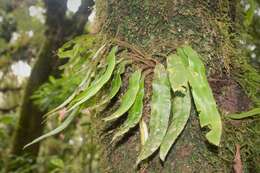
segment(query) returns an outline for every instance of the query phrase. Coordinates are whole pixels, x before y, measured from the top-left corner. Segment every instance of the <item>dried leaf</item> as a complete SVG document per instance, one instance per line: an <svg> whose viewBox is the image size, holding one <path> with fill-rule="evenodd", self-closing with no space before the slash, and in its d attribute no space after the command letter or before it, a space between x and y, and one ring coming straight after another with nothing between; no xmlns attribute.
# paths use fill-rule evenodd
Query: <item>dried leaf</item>
<svg viewBox="0 0 260 173"><path fill-rule="evenodd" d="M143 160L147 158L153 154L159 147L165 135L167 130L170 113L171 107L171 97L170 86L166 70L162 64L157 64L154 71L154 76L152 85L153 89L153 92L151 104L151 116L149 124L149 131L150 129L149 135L147 140L142 148L140 155L138 156L137 163L138 164Z"/></svg>
<svg viewBox="0 0 260 173"><path fill-rule="evenodd" d="M235 173L243 173L243 167L240 154L240 145L238 144L236 144L236 153L235 155L233 168Z"/></svg>
<svg viewBox="0 0 260 173"><path fill-rule="evenodd" d="M114 136L112 140L113 141L118 137L123 135L129 131L129 130L137 125L140 120L142 116L143 103L144 91L144 78L142 78L140 83L140 87L134 103L130 109L128 113L127 119L126 120L122 126L119 130Z"/></svg>
<svg viewBox="0 0 260 173"><path fill-rule="evenodd" d="M146 123L142 117L139 123L140 133L141 145L143 146L147 140L148 138L148 129Z"/></svg>
<svg viewBox="0 0 260 173"><path fill-rule="evenodd" d="M188 84L188 76L186 76L187 72L182 61L180 57L176 55L172 55L167 58L167 69L170 82L172 90L177 92L174 93L174 98L172 104L172 111L173 117L171 121L171 123L160 147L160 157L162 161L164 161L166 156L174 142L183 130L189 118L191 106L191 101Z"/></svg>
<svg viewBox="0 0 260 173"><path fill-rule="evenodd" d="M135 72L130 76L128 89L127 90L123 97L122 96L122 101L120 106L117 110L117 111L113 113L113 114L108 117L104 118L104 121L110 121L118 118L123 115L123 114L129 110L129 109L133 104L135 100L139 89L139 85L141 76L141 70L138 70Z"/></svg>

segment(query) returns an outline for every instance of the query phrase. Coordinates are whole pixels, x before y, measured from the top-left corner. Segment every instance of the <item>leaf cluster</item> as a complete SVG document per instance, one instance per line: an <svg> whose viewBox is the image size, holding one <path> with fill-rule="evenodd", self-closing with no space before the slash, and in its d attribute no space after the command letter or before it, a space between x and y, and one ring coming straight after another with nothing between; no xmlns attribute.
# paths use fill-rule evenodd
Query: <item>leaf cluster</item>
<svg viewBox="0 0 260 173"><path fill-rule="evenodd" d="M140 130L143 135L143 145L140 153L137 159L137 164L151 156L156 150L160 149L160 158L164 161L171 147L185 127L190 115L191 103L191 97L193 98L200 121L201 127L208 127L209 131L206 135L207 140L212 144L218 146L220 143L222 128L220 115L210 87L207 80L205 68L198 53L189 46L184 46L176 50L176 54L169 55L167 58L167 67L165 68L163 64L157 62L153 70L152 95L150 106L151 106L151 113L149 119L149 134L145 123L142 119L145 90L144 81L146 77L141 68L135 68L130 75L127 89L121 98L119 108L109 116L102 119L106 122L115 121L128 112L126 119L118 130L114 135L111 142L113 142L119 137L124 135L132 128L140 123ZM64 121L54 130L36 139L24 147L27 147L47 137L57 134L67 127L73 120L80 110L92 107L96 108L109 102L119 91L122 85L121 76L124 72L126 63L125 59L118 59L117 54L118 50L117 46L112 47L108 44L104 44L97 50L91 48L94 38L86 36L82 36L65 44L58 52L59 57L63 58L70 57L68 63L63 66L64 72L63 78L55 80L51 78L53 89L50 83L45 86L35 94L34 98L49 97L54 96L58 86L62 84L75 87L69 88L63 86L60 90L60 96L64 98L61 104L47 113L46 118L56 114L65 117ZM98 99L101 101L88 104L91 100L100 94L102 90L109 88L109 92ZM39 105L48 105L48 102L43 102ZM73 82L72 76L75 77L75 82Z"/></svg>

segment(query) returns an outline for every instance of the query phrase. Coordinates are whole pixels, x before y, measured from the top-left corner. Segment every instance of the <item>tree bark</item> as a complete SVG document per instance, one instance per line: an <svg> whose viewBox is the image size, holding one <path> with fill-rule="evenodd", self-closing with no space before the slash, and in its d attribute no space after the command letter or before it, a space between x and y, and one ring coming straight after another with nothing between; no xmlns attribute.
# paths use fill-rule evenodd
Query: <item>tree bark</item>
<svg viewBox="0 0 260 173"><path fill-rule="evenodd" d="M34 105L32 100L30 98L34 92L40 86L48 80L49 76L54 74L58 74L57 69L60 63L56 55L55 56L55 51L66 41L70 38L77 35L82 34L93 4L93 0L83 0L79 11L74 15L73 19L70 20L66 18L67 0L44 0L45 5L47 10L46 13L46 32L45 34L46 38L40 51L36 62L34 66L26 87L20 111L20 116L18 123L17 128L15 132L11 150L10 154L14 158L25 155L34 160L37 156L39 151L40 143L34 145L23 150L23 147L34 139L42 135L44 126L43 121L43 116L47 111L41 111L38 107ZM18 169L22 165L17 164L13 164L8 163L7 172ZM11 160L7 161L10 162Z"/></svg>
<svg viewBox="0 0 260 173"><path fill-rule="evenodd" d="M112 1L96 0L97 18L101 27L100 28L103 33L129 43L141 50L151 57L155 58L162 62L165 62L165 56L171 53L184 44L189 44L202 55L204 63L207 68L207 76L214 93L217 103L222 114L242 111L248 108L250 101L236 81L234 75L238 70L236 52L235 46L231 32L235 30L234 26L239 20L234 13L238 13L239 11L230 11L238 8L238 1L220 0L165 0L161 1L153 0L135 0L131 1L123 0L114 0ZM103 149L103 156L100 161L104 172L118 173L146 172L160 173L183 172L187 173L192 172L232 172L232 165L233 155L227 148L231 147L234 152L234 142L240 141L230 141L231 137L233 140L234 131L227 133L228 130L235 128L231 122L225 120L223 115L224 132L222 143L220 148L216 148L207 143L204 134L206 130L200 128L196 111L193 109L191 117L185 129L173 147L165 162L161 163L156 153L146 163L137 168L134 167L140 149L140 145L138 128L133 130L114 147L110 145L111 135L106 135L102 139L100 136L104 136L100 132L107 127L104 123L100 123L100 119L92 120L97 130L97 141ZM146 91L149 91L149 84L146 80ZM144 116L149 116L149 111L145 111ZM109 110L102 113L104 115L108 114ZM146 104L150 104L146 99ZM252 167L257 167L253 163Z"/></svg>

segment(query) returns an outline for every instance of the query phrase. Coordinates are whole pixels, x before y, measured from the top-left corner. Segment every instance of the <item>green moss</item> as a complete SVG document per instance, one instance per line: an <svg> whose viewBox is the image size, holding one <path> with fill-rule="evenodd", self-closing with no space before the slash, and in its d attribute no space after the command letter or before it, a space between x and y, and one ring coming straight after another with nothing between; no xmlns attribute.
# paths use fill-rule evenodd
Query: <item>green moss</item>
<svg viewBox="0 0 260 173"><path fill-rule="evenodd" d="M240 62L236 62L238 67L236 73L235 71L236 79L242 87L246 93L251 99L256 107L259 107L260 105L260 99L259 101L260 95L260 76L259 72L247 62L246 63L245 59L239 59L244 61Z"/></svg>

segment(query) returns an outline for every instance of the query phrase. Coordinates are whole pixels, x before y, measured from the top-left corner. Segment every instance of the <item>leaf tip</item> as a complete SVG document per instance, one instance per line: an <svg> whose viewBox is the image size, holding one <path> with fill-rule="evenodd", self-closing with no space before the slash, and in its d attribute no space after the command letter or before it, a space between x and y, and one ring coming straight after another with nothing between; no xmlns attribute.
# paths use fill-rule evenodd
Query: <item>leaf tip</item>
<svg viewBox="0 0 260 173"><path fill-rule="evenodd" d="M160 156L159 156L161 161L164 162L166 157L166 155L160 152Z"/></svg>
<svg viewBox="0 0 260 173"><path fill-rule="evenodd" d="M113 120L109 117L111 116L101 119L106 122L109 121Z"/></svg>
<svg viewBox="0 0 260 173"><path fill-rule="evenodd" d="M23 151L24 150L33 144L33 142L27 144L23 147Z"/></svg>
<svg viewBox="0 0 260 173"><path fill-rule="evenodd" d="M214 131L211 131L206 134L206 139L212 144L216 146L220 146L221 137L221 133L216 134Z"/></svg>

